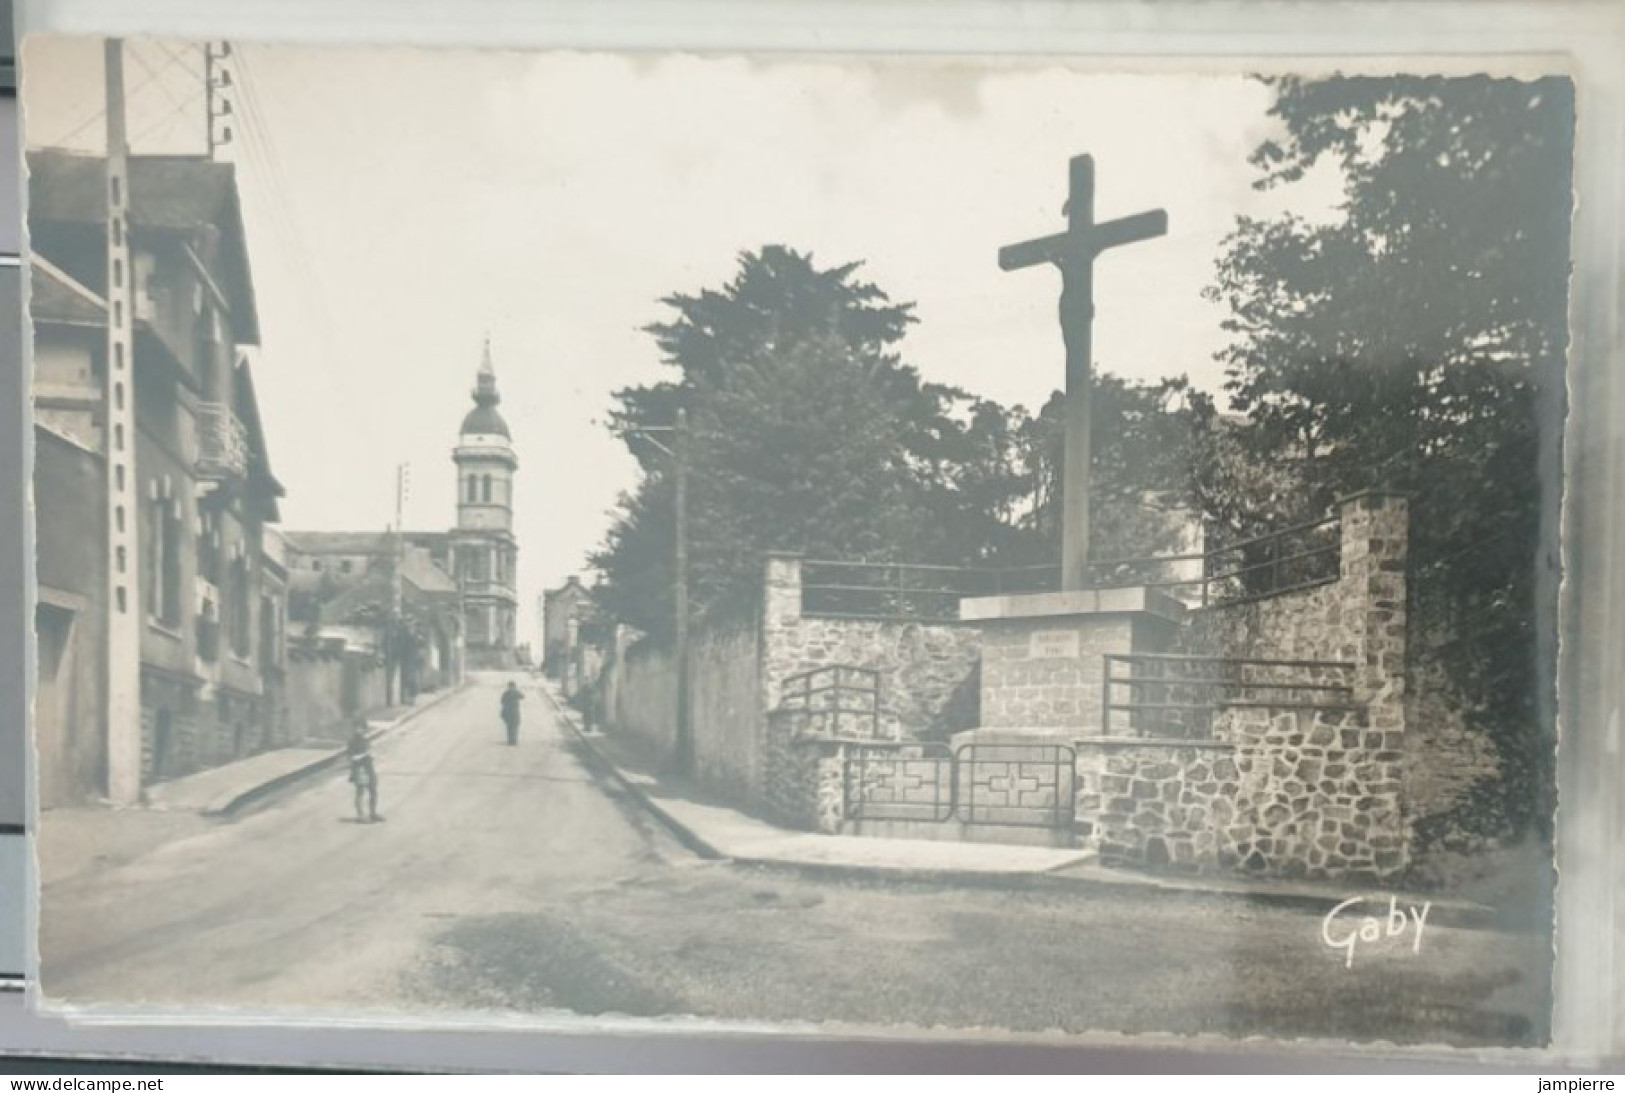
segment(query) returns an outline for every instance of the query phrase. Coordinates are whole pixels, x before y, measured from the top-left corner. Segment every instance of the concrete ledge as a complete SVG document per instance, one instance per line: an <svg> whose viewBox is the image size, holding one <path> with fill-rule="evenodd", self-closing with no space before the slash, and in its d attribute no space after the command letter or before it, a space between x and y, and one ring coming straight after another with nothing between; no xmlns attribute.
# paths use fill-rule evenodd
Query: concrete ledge
<svg viewBox="0 0 1625 1093"><path fill-rule="evenodd" d="M1108 749L1138 747L1189 748L1211 750L1235 750L1237 745L1231 741L1208 739L1113 737L1077 737L1072 739L1072 745L1075 749L1092 748Z"/></svg>
<svg viewBox="0 0 1625 1093"><path fill-rule="evenodd" d="M1017 622L1030 619L1086 615L1145 614L1172 622L1182 621L1186 612L1185 604L1159 590L1145 587L1123 587L961 599L959 607L961 621L996 622Z"/></svg>

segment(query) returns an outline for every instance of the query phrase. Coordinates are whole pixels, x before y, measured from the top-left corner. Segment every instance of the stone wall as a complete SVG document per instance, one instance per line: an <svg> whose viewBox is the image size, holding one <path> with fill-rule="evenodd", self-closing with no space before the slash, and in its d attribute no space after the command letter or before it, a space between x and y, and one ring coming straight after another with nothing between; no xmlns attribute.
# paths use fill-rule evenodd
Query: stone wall
<svg viewBox="0 0 1625 1093"><path fill-rule="evenodd" d="M1054 729L1088 735L1104 732L1104 655L1125 652L1158 653L1167 651L1179 632L1180 606L1156 591L1124 588L1072 593L1073 597L1087 601L1089 613L1057 616L1035 631L1032 618L980 620L981 646L980 698L981 728Z"/></svg>
<svg viewBox="0 0 1625 1093"><path fill-rule="evenodd" d="M1263 599L1196 609L1178 643L1180 651L1203 655L1219 655L1245 659L1334 661L1353 658L1352 637L1342 627L1342 609L1354 591L1339 581Z"/></svg>
<svg viewBox="0 0 1625 1093"><path fill-rule="evenodd" d="M1156 865L1171 864L1213 868L1218 866L1219 831L1235 821L1239 777L1232 743L1209 741L1161 741L1095 738L1076 742L1078 798L1076 820L1081 846L1097 850L1104 860Z"/></svg>
<svg viewBox="0 0 1625 1093"><path fill-rule="evenodd" d="M676 679L674 659L670 649L647 637L633 640L623 627L618 627L616 638L601 675L604 719L608 730L636 742L640 753L649 765L658 769L671 767L676 757Z"/></svg>
<svg viewBox="0 0 1625 1093"><path fill-rule="evenodd" d="M1175 646L1180 652L1242 660L1331 661L1349 664L1353 694L1350 707L1221 707L1214 715L1214 742L1234 746L1232 761L1218 760L1174 741L1079 745L1080 826L1107 856L1292 876L1391 875L1409 864L1412 823L1420 807L1405 791L1428 787L1428 779L1406 766L1435 767L1441 758L1426 753L1427 730L1407 737L1419 705L1408 698L1407 588L1408 512L1405 497L1373 490L1339 501L1339 571L1334 582L1250 602L1218 605L1196 611Z"/></svg>
<svg viewBox="0 0 1625 1093"><path fill-rule="evenodd" d="M801 559L793 555L774 555L767 558L762 619L763 656L761 682L765 709L778 707L786 678L812 669L839 664L879 670L883 737L940 741L978 724L977 671L980 641L977 629L951 622L808 616L802 614Z"/></svg>
<svg viewBox="0 0 1625 1093"><path fill-rule="evenodd" d="M1310 589L1244 603L1219 605L1196 612L1179 643L1181 651L1230 658L1342 661L1355 665L1355 698L1371 707L1374 727L1403 731L1407 654L1407 602L1408 506L1404 495L1368 490L1339 501L1339 573L1335 581Z"/></svg>
<svg viewBox="0 0 1625 1093"><path fill-rule="evenodd" d="M141 681L141 720L143 783L171 779L215 767L264 751L272 742L271 710L262 696L231 691L225 688L203 688L191 680L179 678L144 669Z"/></svg>
<svg viewBox="0 0 1625 1093"><path fill-rule="evenodd" d="M759 681L760 645L754 615L707 622L691 630L688 680L695 777L704 788L736 804L753 804L760 801L763 721ZM671 646L649 637L634 638L622 626L598 673L601 716L608 730L635 741L651 767L670 769L677 759L677 667Z"/></svg>
<svg viewBox="0 0 1625 1093"><path fill-rule="evenodd" d="M382 707L386 702L384 672L370 656L341 652L300 652L290 655L283 691L288 740L292 743L342 742L347 735L346 720L358 714Z"/></svg>
<svg viewBox="0 0 1625 1093"><path fill-rule="evenodd" d="M837 741L808 735L809 717L804 711L777 710L769 714L764 752L764 800L766 816L776 823L795 829L840 834L846 811L844 783L845 748Z"/></svg>
<svg viewBox="0 0 1625 1093"><path fill-rule="evenodd" d="M1085 844L1098 849L1103 859L1208 870L1240 869L1258 875L1327 878L1392 876L1409 862L1409 843L1402 801L1404 733L1372 728L1361 709L1232 707L1219 711L1213 741L1082 740L1078 744L1079 828Z"/></svg>
<svg viewBox="0 0 1625 1093"><path fill-rule="evenodd" d="M1291 876L1393 875L1408 865L1409 838L1402 800L1404 731L1376 726L1365 710L1276 710L1265 708L1234 708L1222 711L1216 731L1236 744L1236 764L1239 779L1236 823L1221 832L1219 863L1259 872Z"/></svg>
<svg viewBox="0 0 1625 1093"><path fill-rule="evenodd" d="M702 784L730 800L746 804L759 803L762 791L762 739L766 712L759 703L760 645L754 616L715 623L695 638L692 644L689 683L696 774Z"/></svg>
<svg viewBox="0 0 1625 1093"><path fill-rule="evenodd" d="M809 731L815 722L802 710L778 710L769 715L765 767L767 816L776 823L798 829L834 834L853 832L859 796L878 787L883 791L893 813L905 822L911 817L931 827L940 827L939 813L952 791L945 783L953 768L933 757L945 749L902 741L873 741L814 735Z"/></svg>

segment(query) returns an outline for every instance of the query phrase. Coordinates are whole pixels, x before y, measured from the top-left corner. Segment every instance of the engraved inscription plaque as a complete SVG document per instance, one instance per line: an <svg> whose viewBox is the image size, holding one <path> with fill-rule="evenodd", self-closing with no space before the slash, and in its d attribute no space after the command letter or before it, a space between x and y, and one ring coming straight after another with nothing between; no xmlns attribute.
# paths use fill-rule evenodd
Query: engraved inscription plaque
<svg viewBox="0 0 1625 1093"><path fill-rule="evenodd" d="M1033 632L1030 637L1029 654L1035 659L1077 658L1080 654L1079 634L1074 630L1042 630Z"/></svg>

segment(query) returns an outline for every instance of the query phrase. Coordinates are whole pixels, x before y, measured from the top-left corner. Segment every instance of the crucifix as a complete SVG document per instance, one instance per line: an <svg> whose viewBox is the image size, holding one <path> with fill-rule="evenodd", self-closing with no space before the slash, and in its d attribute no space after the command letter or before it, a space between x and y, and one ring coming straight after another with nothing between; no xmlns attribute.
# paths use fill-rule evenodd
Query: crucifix
<svg viewBox="0 0 1625 1093"><path fill-rule="evenodd" d="M1104 250L1166 234L1167 212L1159 209L1097 224L1094 220L1094 169L1092 157L1086 154L1070 159L1067 231L1003 247L999 252L999 265L1005 272L1042 264L1058 265L1062 275L1060 319L1066 352L1065 427L1062 475L1063 503L1061 589L1074 592L1087 586L1091 457L1090 434L1092 393L1091 360L1094 261Z"/></svg>

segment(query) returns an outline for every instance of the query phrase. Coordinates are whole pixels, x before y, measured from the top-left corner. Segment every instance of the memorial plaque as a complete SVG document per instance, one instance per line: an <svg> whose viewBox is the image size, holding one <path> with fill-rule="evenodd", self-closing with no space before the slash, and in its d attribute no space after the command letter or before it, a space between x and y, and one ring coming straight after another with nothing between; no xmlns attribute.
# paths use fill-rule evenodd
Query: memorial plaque
<svg viewBox="0 0 1625 1093"><path fill-rule="evenodd" d="M1080 654L1079 633L1075 630L1042 630L1033 632L1030 637L1030 656L1035 659L1052 659L1077 658Z"/></svg>

